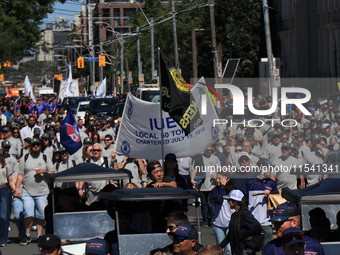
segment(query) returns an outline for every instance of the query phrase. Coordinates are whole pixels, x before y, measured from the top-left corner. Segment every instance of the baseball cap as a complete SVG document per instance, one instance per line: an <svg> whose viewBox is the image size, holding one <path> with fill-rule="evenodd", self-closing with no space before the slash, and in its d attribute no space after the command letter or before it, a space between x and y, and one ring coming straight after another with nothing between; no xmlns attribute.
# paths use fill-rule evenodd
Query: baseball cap
<svg viewBox="0 0 340 255"><path fill-rule="evenodd" d="M328 127L329 126L331 125L328 123L323 123L322 125L322 129L324 129Z"/></svg>
<svg viewBox="0 0 340 255"><path fill-rule="evenodd" d="M6 126L2 128L2 132L9 132L10 131L9 127Z"/></svg>
<svg viewBox="0 0 340 255"><path fill-rule="evenodd" d="M232 189L234 190L231 190L229 194L224 196L223 195L223 199L232 200L238 201L240 202L244 196L244 195L241 190L236 189Z"/></svg>
<svg viewBox="0 0 340 255"><path fill-rule="evenodd" d="M103 255L107 255L109 252L109 248L107 242L103 239L99 238L95 238L87 241L86 244L85 254L94 253L92 254Z"/></svg>
<svg viewBox="0 0 340 255"><path fill-rule="evenodd" d="M230 134L230 130L228 129L226 129L223 131L224 135Z"/></svg>
<svg viewBox="0 0 340 255"><path fill-rule="evenodd" d="M290 217L299 215L299 211L297 207L294 204L286 202L282 204L278 205L275 211L275 215L271 220L271 221L280 222L285 221Z"/></svg>
<svg viewBox="0 0 340 255"><path fill-rule="evenodd" d="M96 125L95 124L94 121L89 121L89 124L88 125L92 127Z"/></svg>
<svg viewBox="0 0 340 255"><path fill-rule="evenodd" d="M281 149L284 148L290 149L291 147L289 143L285 142L281 144Z"/></svg>
<svg viewBox="0 0 340 255"><path fill-rule="evenodd" d="M292 227L285 230L282 237L282 243L285 245L289 246L293 245L297 243L305 243L305 237L304 233L301 229Z"/></svg>
<svg viewBox="0 0 340 255"><path fill-rule="evenodd" d="M83 143L86 144L92 144L93 142L91 138L87 137L88 138L84 138Z"/></svg>
<svg viewBox="0 0 340 255"><path fill-rule="evenodd" d="M243 135L239 134L238 133L235 137L236 141L239 141L240 142L244 140L244 139Z"/></svg>
<svg viewBox="0 0 340 255"><path fill-rule="evenodd" d="M50 139L50 137L49 133L45 133L40 137L43 139Z"/></svg>
<svg viewBox="0 0 340 255"><path fill-rule="evenodd" d="M196 229L193 225L187 223L183 223L179 225L178 226L174 232L170 232L169 235L173 235L185 237L191 239L198 239L198 233Z"/></svg>
<svg viewBox="0 0 340 255"><path fill-rule="evenodd" d="M272 135L272 137L277 136L275 137L280 137L281 135L281 133L277 131L274 131Z"/></svg>
<svg viewBox="0 0 340 255"><path fill-rule="evenodd" d="M150 162L147 166L147 171L149 174L154 170L157 168L161 167L160 163L157 161L153 161L155 162Z"/></svg>
<svg viewBox="0 0 340 255"><path fill-rule="evenodd" d="M243 151L238 154L239 157L237 158L242 158L240 157L245 156L249 158L250 159L251 158L249 154L245 151Z"/></svg>
<svg viewBox="0 0 340 255"><path fill-rule="evenodd" d="M40 136L40 131L41 133L40 128L34 128L33 132L35 134L33 135L39 134Z"/></svg>
<svg viewBox="0 0 340 255"><path fill-rule="evenodd" d="M315 133L313 135L312 133L311 139L312 141L316 141L321 139L321 136L319 134Z"/></svg>
<svg viewBox="0 0 340 255"><path fill-rule="evenodd" d="M308 135L305 135L304 139L307 141L311 140L312 136L311 134L306 134Z"/></svg>
<svg viewBox="0 0 340 255"><path fill-rule="evenodd" d="M312 126L311 123L307 122L303 124L303 128L305 129L309 129L313 127Z"/></svg>
<svg viewBox="0 0 340 255"><path fill-rule="evenodd" d="M168 153L165 157L165 161L177 161L176 155L172 153Z"/></svg>
<svg viewBox="0 0 340 255"><path fill-rule="evenodd" d="M50 113L48 116L47 114L47 119L53 119L53 117Z"/></svg>
<svg viewBox="0 0 340 255"><path fill-rule="evenodd" d="M106 137L104 138L109 138L107 139L113 140L113 139L112 135L108 134L104 136Z"/></svg>
<svg viewBox="0 0 340 255"><path fill-rule="evenodd" d="M264 158L260 158L258 162L257 161L257 166L264 166L268 167L271 166L271 163L269 159Z"/></svg>
<svg viewBox="0 0 340 255"><path fill-rule="evenodd" d="M11 145L9 141L8 140L4 140L2 143L2 147L10 147Z"/></svg>
<svg viewBox="0 0 340 255"><path fill-rule="evenodd" d="M297 134L298 137L304 137L304 133L299 131Z"/></svg>
<svg viewBox="0 0 340 255"><path fill-rule="evenodd" d="M40 146L40 140L37 138L33 138L32 140L31 138L31 142L32 146L34 144L39 144Z"/></svg>
<svg viewBox="0 0 340 255"><path fill-rule="evenodd" d="M60 246L61 244L61 240L57 235L51 234L45 234L47 235L42 235L39 240L38 246L41 247L51 247Z"/></svg>

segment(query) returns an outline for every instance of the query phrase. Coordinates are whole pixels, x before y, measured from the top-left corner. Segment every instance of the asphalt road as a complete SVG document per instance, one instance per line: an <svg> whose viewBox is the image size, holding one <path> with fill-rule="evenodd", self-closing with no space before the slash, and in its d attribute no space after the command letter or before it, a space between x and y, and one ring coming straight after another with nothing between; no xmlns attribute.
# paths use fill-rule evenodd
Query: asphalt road
<svg viewBox="0 0 340 255"><path fill-rule="evenodd" d="M18 237L18 232L15 224L12 221L10 225L12 230L9 232L9 236L8 243L6 247L1 247L0 249L3 255L25 255L40 254L36 239L36 232L32 232L31 235L33 241L27 246L22 246L19 244L20 240ZM212 228L213 227L203 226L201 229L202 245L215 244L215 239ZM191 223L196 226L196 212L193 206L189 205L188 217Z"/></svg>

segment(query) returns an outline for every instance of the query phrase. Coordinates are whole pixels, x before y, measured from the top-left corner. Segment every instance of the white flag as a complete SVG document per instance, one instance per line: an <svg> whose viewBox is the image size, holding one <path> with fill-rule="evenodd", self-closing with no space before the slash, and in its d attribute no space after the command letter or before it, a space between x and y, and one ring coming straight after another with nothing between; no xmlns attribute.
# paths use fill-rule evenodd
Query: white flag
<svg viewBox="0 0 340 255"><path fill-rule="evenodd" d="M96 91L96 96L100 97L104 97L105 99L106 93L106 76L102 81L98 87Z"/></svg>
<svg viewBox="0 0 340 255"><path fill-rule="evenodd" d="M32 89L32 86L30 82L29 83L28 75L26 75L24 82L24 91L26 96L29 96Z"/></svg>
<svg viewBox="0 0 340 255"><path fill-rule="evenodd" d="M31 88L30 94L29 92L30 97L34 103L36 103L36 99L34 93L33 92L33 88Z"/></svg>
<svg viewBox="0 0 340 255"><path fill-rule="evenodd" d="M72 82L72 74L71 63L69 63L69 75L66 89L65 94L64 96L67 97L72 97L73 95L72 90L71 92Z"/></svg>

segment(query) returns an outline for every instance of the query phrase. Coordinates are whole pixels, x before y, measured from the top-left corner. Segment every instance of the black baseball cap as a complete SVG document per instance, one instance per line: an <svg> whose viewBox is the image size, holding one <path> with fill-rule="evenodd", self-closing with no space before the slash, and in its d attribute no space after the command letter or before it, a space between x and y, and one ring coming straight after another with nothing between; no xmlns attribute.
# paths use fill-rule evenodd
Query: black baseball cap
<svg viewBox="0 0 340 255"><path fill-rule="evenodd" d="M48 234L40 236L38 246L41 247L52 247L61 246L61 240L57 235L51 234Z"/></svg>
<svg viewBox="0 0 340 255"><path fill-rule="evenodd" d="M147 166L147 171L149 174L154 170L162 166L161 165L158 161L157 161L153 161L155 162L150 162Z"/></svg>
<svg viewBox="0 0 340 255"><path fill-rule="evenodd" d="M287 220L290 217L299 215L299 210L295 205L291 203L285 202L285 203L278 205L275 211L275 215L271 220L271 221L278 222L283 222Z"/></svg>
<svg viewBox="0 0 340 255"><path fill-rule="evenodd" d="M86 144L91 144L92 146L93 142L92 139L88 137L86 138L84 138L83 143Z"/></svg>
<svg viewBox="0 0 340 255"><path fill-rule="evenodd" d="M2 143L2 147L10 147L11 145L11 144L8 140L4 140Z"/></svg>

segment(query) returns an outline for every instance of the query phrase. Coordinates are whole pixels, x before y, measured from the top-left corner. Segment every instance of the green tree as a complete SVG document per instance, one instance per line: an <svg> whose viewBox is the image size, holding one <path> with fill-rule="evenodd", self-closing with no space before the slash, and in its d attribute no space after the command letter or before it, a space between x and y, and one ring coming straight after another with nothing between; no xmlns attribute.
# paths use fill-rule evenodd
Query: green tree
<svg viewBox="0 0 340 255"><path fill-rule="evenodd" d="M222 63L225 64L228 58L242 58L236 75L238 77L253 77L257 75L258 63L260 57L260 46L261 40L264 36L264 31L261 0L216 0L214 9L215 13L216 34L217 44L222 45ZM209 8L206 1L196 0L191 1L185 0L175 4L177 24L176 22L179 53L179 58L180 66L184 79L188 82L193 73L191 29L200 29L201 33L197 36L198 66L198 76L213 77L214 74L211 36L210 15ZM144 15L139 11L133 18L133 25L142 27L142 31L140 36L141 52L141 59L143 63L143 71L147 83L151 81L151 71L150 32ZM155 24L154 34L155 56L157 56L157 46L174 61L174 54L172 24L171 19L159 24ZM156 0L146 0L144 10L149 19L152 17L159 17L155 22L171 17L171 4L165 5ZM136 37L132 37L125 44L125 51L129 58L129 66L133 71L135 78L138 72L137 65ZM155 57L155 69L158 69L157 64L157 57Z"/></svg>
<svg viewBox="0 0 340 255"><path fill-rule="evenodd" d="M18 0L4 0L0 2L0 62L1 63L9 60L13 62L21 58L26 55L30 55L31 51L30 50L34 48L36 44L40 39L41 33L41 27L42 21L48 14L53 12L53 4L58 1L63 3L67 0L24 0L26 1Z"/></svg>

